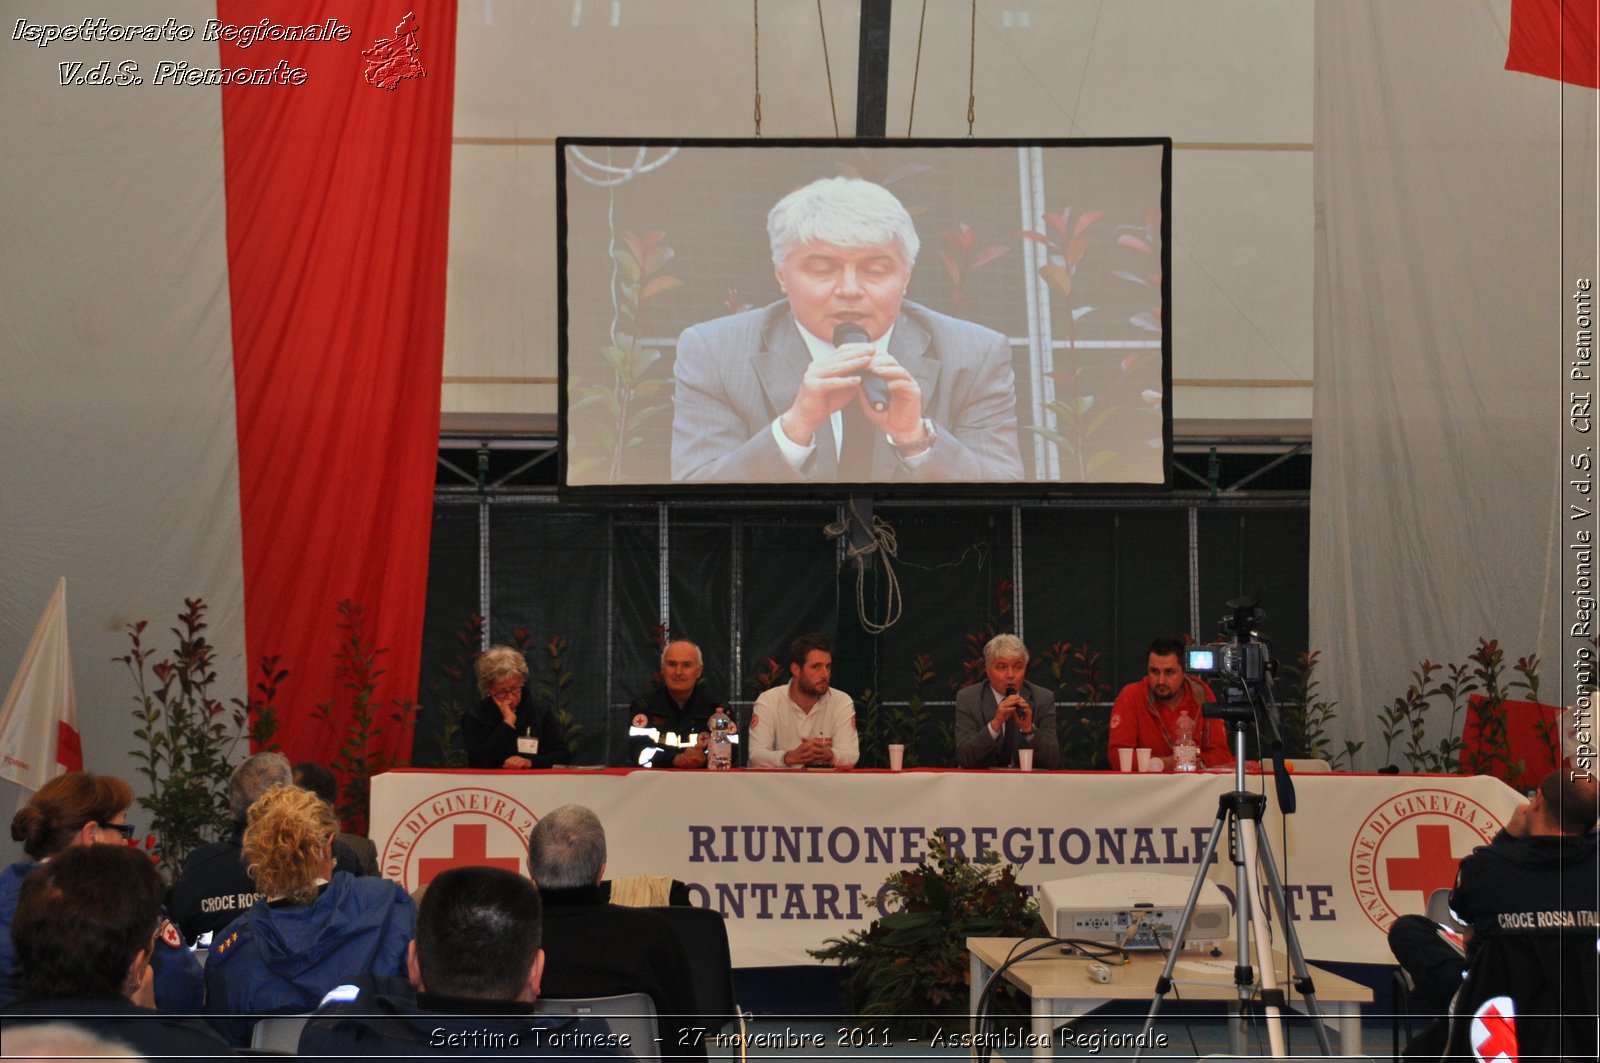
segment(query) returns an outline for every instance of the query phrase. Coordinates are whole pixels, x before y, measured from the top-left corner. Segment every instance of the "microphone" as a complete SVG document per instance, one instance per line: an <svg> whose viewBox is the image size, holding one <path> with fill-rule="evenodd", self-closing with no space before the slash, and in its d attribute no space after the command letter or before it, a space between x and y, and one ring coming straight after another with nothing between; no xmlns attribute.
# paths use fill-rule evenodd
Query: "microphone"
<svg viewBox="0 0 1600 1063"><path fill-rule="evenodd" d="M1007 688L1006 693L1007 698L1018 695L1019 689L1017 686L1013 685ZM1031 711L1031 707L1025 696L1022 699L1022 705Z"/></svg>
<svg viewBox="0 0 1600 1063"><path fill-rule="evenodd" d="M877 412L884 412L889 406L888 384L880 377L868 371L863 373L861 384L863 393L870 407ZM846 321L838 325L833 332L832 341L836 347L849 343L866 343L871 342L870 336L858 323Z"/></svg>

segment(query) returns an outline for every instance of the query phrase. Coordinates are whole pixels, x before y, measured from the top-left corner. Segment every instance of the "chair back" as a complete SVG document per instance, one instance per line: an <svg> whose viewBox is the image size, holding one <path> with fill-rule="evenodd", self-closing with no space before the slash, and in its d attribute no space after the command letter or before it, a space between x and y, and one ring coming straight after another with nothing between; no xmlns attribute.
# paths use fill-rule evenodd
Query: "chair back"
<svg viewBox="0 0 1600 1063"><path fill-rule="evenodd" d="M575 1017L591 1021L597 1031L602 1022L611 1032L621 1036L626 1053L634 1059L655 1063L661 1058L661 1045L655 1006L650 997L642 992L612 996L583 998L554 998L540 997L535 1001L535 1014Z"/></svg>
<svg viewBox="0 0 1600 1063"><path fill-rule="evenodd" d="M740 1011L736 1002L732 962L725 917L715 910L691 906L671 906L648 909L666 921L682 944L689 959L693 994L698 1015L708 1020L708 1024L719 1030L740 1019Z"/></svg>
<svg viewBox="0 0 1600 1063"><path fill-rule="evenodd" d="M1450 907L1451 890L1447 888L1433 890L1428 896L1426 910L1427 917L1436 923L1454 930L1459 933L1466 929L1456 918Z"/></svg>
<svg viewBox="0 0 1600 1063"><path fill-rule="evenodd" d="M252 1030L250 1046L251 1050L279 1053L296 1054L302 1030L311 1016L310 1012L299 1014L267 1016L257 1020Z"/></svg>

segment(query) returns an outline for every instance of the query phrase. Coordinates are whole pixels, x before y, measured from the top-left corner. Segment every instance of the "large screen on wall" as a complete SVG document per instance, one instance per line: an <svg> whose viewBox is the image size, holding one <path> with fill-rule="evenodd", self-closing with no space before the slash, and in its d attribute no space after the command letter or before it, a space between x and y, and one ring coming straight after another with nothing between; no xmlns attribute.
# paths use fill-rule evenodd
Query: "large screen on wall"
<svg viewBox="0 0 1600 1063"><path fill-rule="evenodd" d="M722 141L562 138L557 145L562 481L567 489L643 493L774 490L826 494L843 484L878 493L1045 492L1058 487L1165 484L1170 470L1170 139L991 141Z"/></svg>

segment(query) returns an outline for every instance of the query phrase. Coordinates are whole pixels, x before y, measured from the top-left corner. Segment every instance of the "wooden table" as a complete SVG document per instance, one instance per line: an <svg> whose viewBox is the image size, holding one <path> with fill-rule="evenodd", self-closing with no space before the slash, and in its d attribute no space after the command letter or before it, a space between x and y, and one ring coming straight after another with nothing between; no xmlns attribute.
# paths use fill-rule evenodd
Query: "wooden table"
<svg viewBox="0 0 1600 1063"><path fill-rule="evenodd" d="M1166 957L1158 952L1134 952L1126 965L1109 967L1110 982L1103 984L1089 978L1089 959L1062 956L1058 948L1050 948L1011 966L1004 977L1030 997L1032 1018L1029 1043L1034 1059L1051 1059L1058 1042L1055 1029L1112 1000L1151 1000ZM1338 1032L1341 1055L1361 1054L1360 1005L1373 1000L1370 988L1310 965L1316 997L1324 1022ZM1238 994L1232 980L1234 947L1231 941L1223 945L1224 956L1214 958L1201 952L1186 953L1173 973L1176 990L1164 997L1164 1006L1179 1000L1236 1003ZM1047 939L992 938L967 938L971 973L970 1006L974 1035L979 997L992 972L1003 966L1008 955L1042 943ZM1243 1031L1237 1022L1230 1022L1230 1043L1235 1054L1244 1054ZM1285 986L1286 958L1281 953L1276 956L1279 987ZM1113 1055L1128 1055L1132 1048L1114 1047Z"/></svg>

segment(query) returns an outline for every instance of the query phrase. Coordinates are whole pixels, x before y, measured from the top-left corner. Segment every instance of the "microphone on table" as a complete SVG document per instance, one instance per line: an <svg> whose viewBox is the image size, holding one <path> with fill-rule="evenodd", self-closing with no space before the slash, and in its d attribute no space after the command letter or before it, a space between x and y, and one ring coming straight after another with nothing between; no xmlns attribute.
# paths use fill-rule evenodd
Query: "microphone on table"
<svg viewBox="0 0 1600 1063"><path fill-rule="evenodd" d="M882 378L866 370L862 375L861 388L869 406L875 411L880 413L886 410L889 404L888 385ZM871 343L870 336L858 323L846 321L838 325L833 332L832 341L836 347L849 343Z"/></svg>

